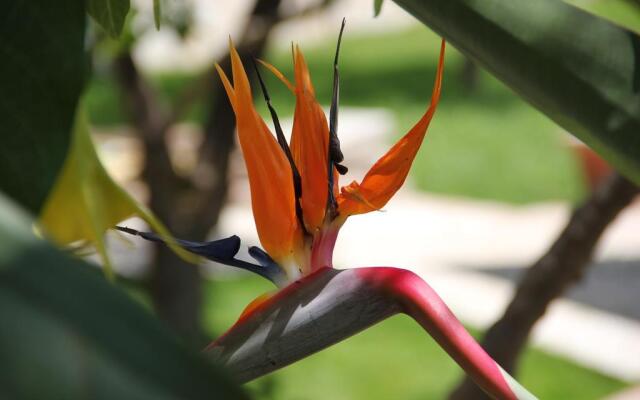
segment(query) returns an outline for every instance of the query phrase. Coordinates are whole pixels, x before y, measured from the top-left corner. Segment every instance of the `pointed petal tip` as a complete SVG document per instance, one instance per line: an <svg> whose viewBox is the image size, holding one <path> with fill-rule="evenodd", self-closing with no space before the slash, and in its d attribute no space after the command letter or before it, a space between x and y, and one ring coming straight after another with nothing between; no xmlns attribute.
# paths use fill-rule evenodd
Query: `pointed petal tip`
<svg viewBox="0 0 640 400"><path fill-rule="evenodd" d="M359 185L355 182L346 187L343 187L338 199L338 206L340 214L345 218L351 215L365 213L383 208L404 183L414 159L421 145L431 120L436 110L440 97L443 72L444 67L445 43L444 38L441 43L436 75L429 106L420 119L409 132L402 137L390 150L377 161L367 173Z"/></svg>
<svg viewBox="0 0 640 400"><path fill-rule="evenodd" d="M257 59L257 61L270 71L277 78L291 91L289 92L295 93L295 86L285 77L283 73L279 71L276 67L266 61L265 61L261 59Z"/></svg>
<svg viewBox="0 0 640 400"><path fill-rule="evenodd" d="M228 78L226 74L220 65L216 62L215 67L219 77L221 79L222 83L232 107L235 112L236 106L236 97L234 88Z"/></svg>
<svg viewBox="0 0 640 400"><path fill-rule="evenodd" d="M223 79L236 115L237 131L249 178L253 212L260 241L264 247L274 259L278 260L289 255L299 230L297 223L294 205L295 201L294 189L291 180L292 171L285 154L265 123L255 109L249 80L239 55L235 49L231 48L230 55L233 78L233 88Z"/></svg>
<svg viewBox="0 0 640 400"><path fill-rule="evenodd" d="M445 54L446 46L446 42L444 38L441 41L440 51L439 56L434 86L432 92L431 106L435 107L439 101L441 92L442 80L444 65Z"/></svg>

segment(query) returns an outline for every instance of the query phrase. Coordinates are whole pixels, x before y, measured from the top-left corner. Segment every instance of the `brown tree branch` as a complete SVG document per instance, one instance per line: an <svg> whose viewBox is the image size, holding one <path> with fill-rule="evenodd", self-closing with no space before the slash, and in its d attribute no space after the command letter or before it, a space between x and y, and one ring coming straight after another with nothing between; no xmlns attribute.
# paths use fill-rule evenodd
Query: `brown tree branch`
<svg viewBox="0 0 640 400"><path fill-rule="evenodd" d="M170 161L168 150L165 145L165 138L164 134L168 126L168 121L163 118L163 108L157 101L158 96L146 82L139 72L129 52L123 52L116 59L114 64L117 80L120 85L129 114L143 141L146 151L146 156L150 158L144 166L154 165L154 171L146 171L145 176L150 176L153 180L153 175L160 175L165 178L176 182L179 178L173 170Z"/></svg>
<svg viewBox="0 0 640 400"><path fill-rule="evenodd" d="M191 186L187 180L178 176L173 169L165 139L169 121L163 118L163 109L157 101L157 96L138 71L129 52L120 55L115 61L115 69L130 116L142 140L145 151L145 159L143 178L147 184L150 192L150 207L159 218L177 235L184 233L180 213L185 191L189 191ZM150 289L155 308L160 318L165 321L176 332L191 341L199 344L200 332L199 319L201 298L198 269L181 261L181 265L171 276L171 285L158 283L157 276L167 270L166 263L174 261L175 255L162 246L156 246L154 257Z"/></svg>
<svg viewBox="0 0 640 400"><path fill-rule="evenodd" d="M503 315L486 333L482 343L486 351L508 372L513 374L517 367L517 363L531 331L536 322L543 316L550 303L561 295L582 277L588 267L599 239L605 230L622 210L632 201L639 191L637 186L619 174L614 173L594 191L583 205L575 209L565 228L545 255L536 262L527 272L518 285L514 297ZM487 399L486 395L481 391L467 378L450 395L451 400Z"/></svg>
<svg viewBox="0 0 640 400"><path fill-rule="evenodd" d="M198 166L193 176L188 179L180 177L173 171L165 141L166 131L179 117L180 109L166 113L157 101L157 97L138 72L130 54L123 54L115 62L119 82L123 90L130 115L145 145L146 161L143 176L150 190L151 198L150 207L176 236L202 241L216 223L226 197L228 161L234 142L235 118L220 84L213 74L209 74L206 87L209 98L207 119L204 127L205 141L200 150ZM164 246L157 246L152 263L154 268L150 284L152 298L159 317L165 321L177 332L197 346L201 344L200 314L201 298L201 280L198 268L185 263ZM269 32L281 20L278 14L279 0L262 0L257 2L247 23L245 32L237 46L241 56L262 55ZM229 56L220 61L224 68L229 68Z"/></svg>

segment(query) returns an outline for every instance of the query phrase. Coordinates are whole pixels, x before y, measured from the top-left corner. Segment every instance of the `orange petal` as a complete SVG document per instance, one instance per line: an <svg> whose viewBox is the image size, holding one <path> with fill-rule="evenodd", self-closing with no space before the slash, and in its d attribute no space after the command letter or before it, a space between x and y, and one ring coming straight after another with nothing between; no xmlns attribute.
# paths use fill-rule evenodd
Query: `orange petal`
<svg viewBox="0 0 640 400"><path fill-rule="evenodd" d="M283 73L279 71L276 67L269 63L263 60L258 59L258 63L259 62L274 74L274 76L278 78L291 92L295 92L295 88L291 83L284 75Z"/></svg>
<svg viewBox="0 0 640 400"><path fill-rule="evenodd" d="M299 170L302 180L302 189L301 204L305 225L308 232L313 233L323 224L327 204L328 190L328 150L329 130L326 117L322 109L315 99L308 70L300 49L294 47L294 55L296 87L295 86L296 103L290 147L294 161Z"/></svg>
<svg viewBox="0 0 640 400"><path fill-rule="evenodd" d="M222 69L218 69L235 112L240 145L244 156L250 183L253 214L261 244L271 257L278 262L288 259L293 254L294 245L300 234L300 230L296 218L294 204L294 193L291 168L285 156L274 137L263 120L255 110L248 78L236 50L230 45L234 85L232 89Z"/></svg>
<svg viewBox="0 0 640 400"><path fill-rule="evenodd" d="M238 319L241 320L252 313L273 296L273 292L268 292L259 296L250 302L245 308L242 312Z"/></svg>
<svg viewBox="0 0 640 400"><path fill-rule="evenodd" d="M218 63L216 62L215 67L220 77L232 107L235 112L236 106L236 98L234 90L228 78Z"/></svg>
<svg viewBox="0 0 640 400"><path fill-rule="evenodd" d="M293 50L294 64L294 71L296 83L296 88L301 89L308 92L313 96L315 96L315 92L312 84L310 74L306 62L300 49L298 45L296 45Z"/></svg>
<svg viewBox="0 0 640 400"><path fill-rule="evenodd" d="M445 43L443 39L441 46L439 62L430 105L425 113L412 129L391 148L384 156L380 158L368 172L360 184L354 182L343 188L338 199L338 210L341 216L345 216L369 212L382 208L404 183L412 163L423 140L430 122L435 112L440 96L444 57Z"/></svg>

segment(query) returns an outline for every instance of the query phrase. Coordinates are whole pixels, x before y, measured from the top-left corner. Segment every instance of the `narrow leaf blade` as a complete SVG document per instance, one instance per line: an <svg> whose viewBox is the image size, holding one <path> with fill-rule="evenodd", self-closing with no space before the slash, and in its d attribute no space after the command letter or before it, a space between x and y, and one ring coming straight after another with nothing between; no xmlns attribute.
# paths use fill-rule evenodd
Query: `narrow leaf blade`
<svg viewBox="0 0 640 400"><path fill-rule="evenodd" d="M130 0L87 0L87 11L93 18L111 37L116 38L121 34L128 13L130 8Z"/></svg>
<svg viewBox="0 0 640 400"><path fill-rule="evenodd" d="M156 30L159 30L161 25L162 12L161 5L161 0L153 0L154 24L155 23Z"/></svg>
<svg viewBox="0 0 640 400"><path fill-rule="evenodd" d="M376 17L380 14L383 3L384 0L374 0L374 17Z"/></svg>

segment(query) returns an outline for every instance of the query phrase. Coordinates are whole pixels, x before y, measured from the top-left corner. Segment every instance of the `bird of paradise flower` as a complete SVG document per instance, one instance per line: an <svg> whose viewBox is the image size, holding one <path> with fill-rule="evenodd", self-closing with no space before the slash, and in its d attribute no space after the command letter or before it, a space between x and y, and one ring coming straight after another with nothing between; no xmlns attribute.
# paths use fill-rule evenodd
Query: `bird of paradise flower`
<svg viewBox="0 0 640 400"><path fill-rule="evenodd" d="M230 41L233 85L220 66L216 66L236 117L238 136L248 172L253 213L260 242L266 251L254 246L248 249L256 264L235 258L241 242L237 236L210 242L177 241L187 250L215 261L252 271L272 281L280 290L272 295L261 296L247 307L234 326L205 349L205 353L226 365L240 382L246 382L285 366L350 336L396 313L405 313L414 318L487 393L496 399L531 399L535 398L492 360L469 334L430 286L414 273L396 267L370 267L340 270L333 268L332 255L339 230L348 217L381 209L402 186L434 115L440 97L445 48L443 39L430 104L418 122L385 154L371 168L360 182L353 182L339 189L339 176L347 173L337 134L338 126L339 82L338 59L344 24L343 20L334 61L333 94L328 122L317 100L305 59L298 46L293 46L294 82L290 81L272 65L260 60L296 97L295 112L290 144L286 139L262 78L254 61L260 85L273 120L275 136L255 109L249 80L238 53ZM163 241L158 235L119 227L123 231L155 241Z"/></svg>

